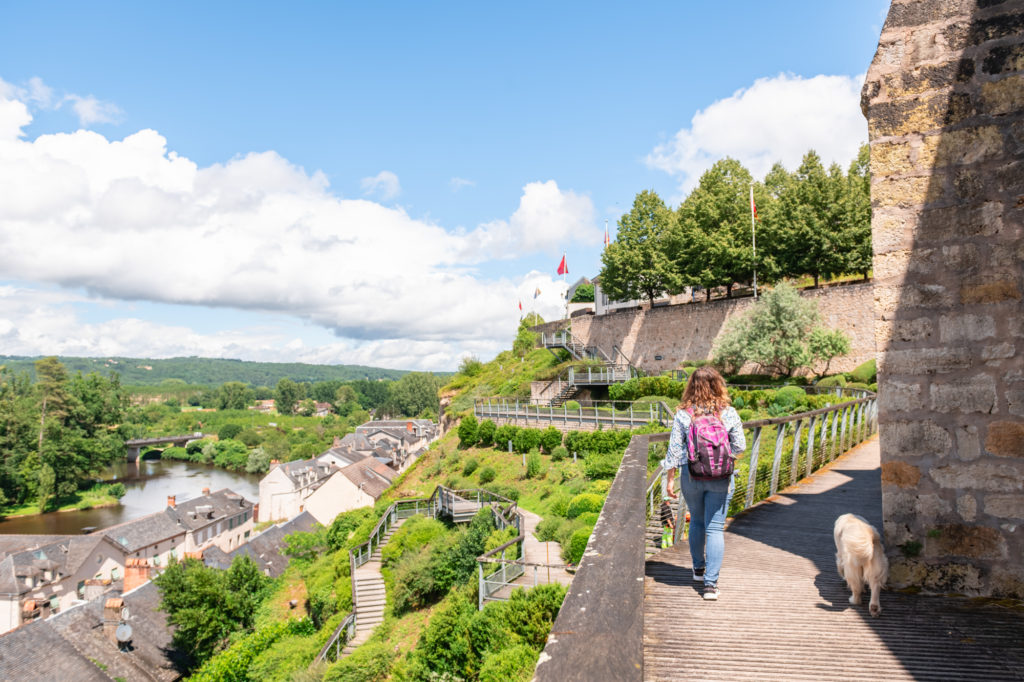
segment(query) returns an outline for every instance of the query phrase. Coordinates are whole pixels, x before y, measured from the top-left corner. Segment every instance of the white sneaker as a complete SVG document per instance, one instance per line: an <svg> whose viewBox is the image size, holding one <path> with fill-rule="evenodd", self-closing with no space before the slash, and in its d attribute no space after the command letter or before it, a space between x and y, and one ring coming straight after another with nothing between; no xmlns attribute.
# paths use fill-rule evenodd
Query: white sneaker
<svg viewBox="0 0 1024 682"><path fill-rule="evenodd" d="M703 599L711 601L718 599L719 594L719 590L716 583L705 582L705 585L703 595Z"/></svg>

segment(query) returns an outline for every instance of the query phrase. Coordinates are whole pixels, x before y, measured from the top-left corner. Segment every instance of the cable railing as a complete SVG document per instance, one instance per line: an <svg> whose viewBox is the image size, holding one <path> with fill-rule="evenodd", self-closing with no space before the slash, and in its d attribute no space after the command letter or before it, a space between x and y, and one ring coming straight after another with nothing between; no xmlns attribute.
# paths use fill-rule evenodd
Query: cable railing
<svg viewBox="0 0 1024 682"><path fill-rule="evenodd" d="M635 671L643 667L643 578L645 557L657 541L645 528L666 498L664 472L659 465L649 476L646 472L652 446L663 447L670 437L669 433L633 435L612 485L574 581L574 588L566 597L552 630L560 633L557 639L549 639L533 678L539 682L555 682L566 679L603 679L611 675L623 679L637 679ZM844 389L862 391L865 395L819 409L783 417L744 422L748 447L737 463L737 481L730 505L729 516L743 511L812 473L870 437L878 428L877 395L862 389ZM676 520L685 519L685 500L680 493L673 505ZM615 623L614 646L594 647L594 641L611 641L607 624ZM685 522L675 523L676 542L680 539Z"/></svg>
<svg viewBox="0 0 1024 682"><path fill-rule="evenodd" d="M321 662L327 660L332 660L337 661L340 657L341 651L350 640L355 636L356 616L354 611L346 616L333 632L331 636L316 657L315 662ZM333 659L328 659L333 647L334 654Z"/></svg>
<svg viewBox="0 0 1024 682"><path fill-rule="evenodd" d="M671 424L674 414L663 402L653 402L621 408L616 401L591 401L591 405L570 407L566 404L559 406L534 405L517 399L493 398L479 398L474 401L474 416L479 420L488 419L517 424L549 425L564 429L577 428L591 428L632 429L654 422L667 426Z"/></svg>

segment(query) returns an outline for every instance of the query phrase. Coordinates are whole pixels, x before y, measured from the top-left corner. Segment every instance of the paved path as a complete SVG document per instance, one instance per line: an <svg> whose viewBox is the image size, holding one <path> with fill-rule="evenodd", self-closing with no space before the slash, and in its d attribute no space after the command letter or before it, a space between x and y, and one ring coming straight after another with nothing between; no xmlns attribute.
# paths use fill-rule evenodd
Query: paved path
<svg viewBox="0 0 1024 682"><path fill-rule="evenodd" d="M832 528L835 518L846 512L858 513L880 528L881 514L878 441L876 437L838 459L833 465L738 517L727 530L725 560L720 580L720 601L705 603L691 577L689 552L685 541L648 559L646 567L644 617L644 679L649 680L952 680L1024 680L1024 612L964 598L923 596L885 591L881 596L882 614L875 620L868 615L866 604L856 608L848 604L849 591L836 572Z"/></svg>
<svg viewBox="0 0 1024 682"><path fill-rule="evenodd" d="M381 571L381 550L405 520L400 518L388 530L380 544L371 555L370 560L355 570L357 601L355 609L356 615L356 634L343 649L343 655L347 656L370 637L377 626L383 621L386 602L386 593L384 580Z"/></svg>

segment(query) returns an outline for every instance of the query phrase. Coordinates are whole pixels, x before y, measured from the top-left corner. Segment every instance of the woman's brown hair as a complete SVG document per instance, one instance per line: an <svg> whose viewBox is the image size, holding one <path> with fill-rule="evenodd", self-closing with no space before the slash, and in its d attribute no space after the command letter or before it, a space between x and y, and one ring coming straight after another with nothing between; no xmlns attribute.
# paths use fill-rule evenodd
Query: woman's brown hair
<svg viewBox="0 0 1024 682"><path fill-rule="evenodd" d="M681 399L679 409L693 409L697 411L719 413L731 404L724 380L717 370L709 366L704 366L697 369L691 376Z"/></svg>

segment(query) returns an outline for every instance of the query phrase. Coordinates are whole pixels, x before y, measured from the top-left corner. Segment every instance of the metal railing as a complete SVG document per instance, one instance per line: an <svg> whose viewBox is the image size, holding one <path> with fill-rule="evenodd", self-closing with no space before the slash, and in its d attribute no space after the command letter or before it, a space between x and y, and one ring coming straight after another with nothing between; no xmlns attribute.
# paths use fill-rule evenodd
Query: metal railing
<svg viewBox="0 0 1024 682"><path fill-rule="evenodd" d="M577 368L571 366L568 371L567 382L577 385L607 385L624 382L633 377L632 369L627 365L605 365L594 368L589 366Z"/></svg>
<svg viewBox="0 0 1024 682"><path fill-rule="evenodd" d="M615 401L594 401L595 405L570 407L565 404L556 407L530 404L524 401L499 398L479 398L474 401L474 416L479 420L488 419L519 423L540 422L564 429L586 427L620 429L638 428L654 421L665 426L671 425L674 414L663 402L649 403L641 406L617 407Z"/></svg>
<svg viewBox="0 0 1024 682"><path fill-rule="evenodd" d="M332 648L334 649L334 655L333 660L338 660L342 649L355 635L356 616L354 611L346 616L334 631L315 659L316 662L327 660Z"/></svg>

